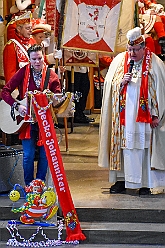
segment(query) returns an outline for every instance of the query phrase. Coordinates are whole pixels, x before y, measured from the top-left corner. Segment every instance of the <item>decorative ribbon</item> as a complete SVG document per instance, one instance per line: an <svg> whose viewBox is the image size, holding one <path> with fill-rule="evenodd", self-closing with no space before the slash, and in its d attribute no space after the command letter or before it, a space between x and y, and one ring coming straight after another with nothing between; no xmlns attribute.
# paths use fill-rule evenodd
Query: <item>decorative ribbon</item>
<svg viewBox="0 0 165 248"><path fill-rule="evenodd" d="M64 226L62 221L59 221L58 224L58 239L56 239L50 240L44 232L43 228L42 228L44 225L42 227L41 222L36 224L40 226L38 226L36 231L28 240L23 237L19 232L17 225L21 224L20 223L13 220L13 221L8 222L7 226L6 227L10 234L12 238L7 241L7 246L18 247L31 247L35 248L40 247L53 247L67 245L75 245L79 244L79 241L69 241L71 242L63 241L61 239L63 227ZM38 242L34 240L36 239L36 238L39 233L40 233L43 238L44 239ZM55 226L52 224L50 224L46 223L49 224L44 226Z"/></svg>
<svg viewBox="0 0 165 248"><path fill-rule="evenodd" d="M47 24L51 25L51 30L55 30L56 22L56 0L45 0L46 6L46 16Z"/></svg>
<svg viewBox="0 0 165 248"><path fill-rule="evenodd" d="M41 108L37 108L37 105L33 103L34 109L38 123L41 134L49 165L53 180L59 200L63 213L66 226L66 230L67 236L66 241L83 240L87 239L83 233L82 233L80 225L78 218L71 196L64 169L62 159L60 152L56 135L52 118L50 109L44 109L44 107L48 105L48 100L45 94L41 92L35 95L35 99L37 103Z"/></svg>

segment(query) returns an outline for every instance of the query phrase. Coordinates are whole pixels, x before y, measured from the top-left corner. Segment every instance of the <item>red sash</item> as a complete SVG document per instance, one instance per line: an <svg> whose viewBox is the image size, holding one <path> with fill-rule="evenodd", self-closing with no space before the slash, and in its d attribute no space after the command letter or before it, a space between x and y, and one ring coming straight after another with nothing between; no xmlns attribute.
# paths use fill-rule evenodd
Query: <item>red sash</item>
<svg viewBox="0 0 165 248"><path fill-rule="evenodd" d="M45 94L42 93L34 95L36 102L36 104L33 103L34 109L42 137L43 142L50 169L52 176L53 181L57 192L61 208L62 208L66 226L67 237L66 240L69 241L82 240L86 239L85 235L82 233L80 225L78 218L71 196L64 169L62 159L60 152L56 135L52 118L50 109L45 106L48 106L48 101ZM40 105L40 109L36 107Z"/></svg>
<svg viewBox="0 0 165 248"><path fill-rule="evenodd" d="M151 115L149 111L148 104L148 76L149 68L151 57L151 53L149 49L145 49L145 54L142 66L142 78L140 90L139 104L137 118L136 117L136 122L140 122L151 123L152 120ZM120 104L120 121L121 125L125 125L125 111L126 99L127 85L129 84L125 84L120 94L121 95ZM124 74L128 72L128 64L127 66L128 58L128 53L126 52L124 67Z"/></svg>

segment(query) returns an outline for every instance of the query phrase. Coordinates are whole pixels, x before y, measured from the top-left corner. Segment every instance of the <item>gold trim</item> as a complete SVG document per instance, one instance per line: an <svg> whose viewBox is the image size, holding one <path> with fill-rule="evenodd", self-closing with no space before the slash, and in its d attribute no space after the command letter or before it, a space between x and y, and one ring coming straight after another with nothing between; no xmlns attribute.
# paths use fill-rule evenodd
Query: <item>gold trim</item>
<svg viewBox="0 0 165 248"><path fill-rule="evenodd" d="M143 42L144 42L144 40L142 36L140 36L140 37L133 41L129 40L128 39L128 44L132 46L137 45Z"/></svg>

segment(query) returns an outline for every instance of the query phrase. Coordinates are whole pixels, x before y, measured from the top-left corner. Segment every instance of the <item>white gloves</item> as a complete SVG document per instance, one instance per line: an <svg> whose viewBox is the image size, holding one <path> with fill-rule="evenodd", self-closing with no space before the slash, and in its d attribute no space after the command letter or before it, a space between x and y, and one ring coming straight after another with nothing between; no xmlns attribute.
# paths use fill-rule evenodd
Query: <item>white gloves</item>
<svg viewBox="0 0 165 248"><path fill-rule="evenodd" d="M62 50L57 50L55 49L53 54L54 58L55 59L59 59L59 61L62 57Z"/></svg>
<svg viewBox="0 0 165 248"><path fill-rule="evenodd" d="M49 47L50 45L50 37L46 38L42 41L42 43L44 47Z"/></svg>
<svg viewBox="0 0 165 248"><path fill-rule="evenodd" d="M139 0L138 2L138 6L139 8L143 8L144 7L144 3L141 3Z"/></svg>

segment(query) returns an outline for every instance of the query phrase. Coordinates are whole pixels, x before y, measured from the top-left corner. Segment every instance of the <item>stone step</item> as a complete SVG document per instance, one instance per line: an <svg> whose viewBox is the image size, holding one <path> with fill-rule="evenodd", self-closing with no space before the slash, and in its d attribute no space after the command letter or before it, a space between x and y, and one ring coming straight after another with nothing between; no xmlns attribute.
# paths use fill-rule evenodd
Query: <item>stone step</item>
<svg viewBox="0 0 165 248"><path fill-rule="evenodd" d="M77 213L78 217L81 222L109 222L117 222L124 223L122 222L137 223L165 223L165 210L159 209L123 209L103 208L76 208Z"/></svg>
<svg viewBox="0 0 165 248"><path fill-rule="evenodd" d="M86 240L79 243L84 244L99 244L103 245L107 244L119 244L154 245L165 245L165 224L159 223L160 224L152 223L110 223L100 222L96 223L86 222L82 222L80 223L82 231L86 235ZM20 225L16 227L18 227L18 231L23 238L28 239L35 233L36 233L37 227L33 225L32 226L28 225ZM7 221L0 221L0 241L6 242L12 237L6 227L7 225ZM58 235L57 234L57 227L43 227L44 232L50 240L57 239ZM42 236L38 235L35 241L39 241L44 240ZM65 240L66 234L64 229L61 238L63 240Z"/></svg>
<svg viewBox="0 0 165 248"><path fill-rule="evenodd" d="M84 222L119 222L124 223L122 222L139 223L165 223L165 209L153 209L139 208L135 209L131 208L132 209L112 208L97 208L77 207L76 209L79 220L79 221ZM11 211L13 204L9 199L8 196L1 196L0 199L0 220L6 220L19 219L20 215L21 214L16 214ZM58 213L61 214L61 211Z"/></svg>
<svg viewBox="0 0 165 248"><path fill-rule="evenodd" d="M84 223L86 224L81 223L81 226L83 231L87 238L88 243L97 244L141 244L146 245L144 244L157 245L165 245L165 239L164 235L165 229L165 224L145 223L111 223L102 223L98 222L100 223Z"/></svg>
<svg viewBox="0 0 165 248"><path fill-rule="evenodd" d="M121 204L119 208L109 208L77 207L76 209L83 233L86 235L87 239L81 243L86 244L90 244L92 245L97 244L106 245L113 244L148 245L165 245L165 208L160 205L160 209L156 208L152 209L152 204L149 209L143 205L139 208L121 208ZM15 214L11 212L12 203L6 194L0 197L0 241L6 242L11 236L8 231L6 227L8 222L7 220L19 219L20 214ZM33 225L19 225L18 227L19 231L23 237L27 239L36 232L37 227ZM57 239L58 234L57 227L44 227L44 231L49 238L50 239ZM66 234L64 228L63 233L62 240L65 240ZM144 201L151 201L148 198ZM161 199L160 197L159 202L160 203Z"/></svg>

